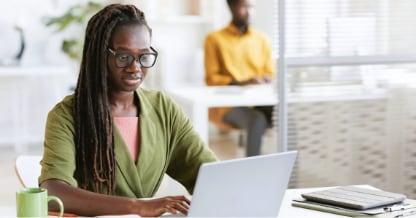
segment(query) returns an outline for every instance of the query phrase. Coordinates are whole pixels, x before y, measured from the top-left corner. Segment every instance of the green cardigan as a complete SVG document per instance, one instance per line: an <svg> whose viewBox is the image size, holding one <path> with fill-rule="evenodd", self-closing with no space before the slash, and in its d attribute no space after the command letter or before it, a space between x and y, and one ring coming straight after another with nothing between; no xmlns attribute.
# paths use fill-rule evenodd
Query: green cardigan
<svg viewBox="0 0 416 218"><path fill-rule="evenodd" d="M160 185L165 173L169 175L185 186L192 194L199 168L203 163L217 160L212 151L206 146L193 128L190 121L181 109L169 98L160 92L146 90L139 88L136 92L140 100L140 132L141 138L140 149L137 164L132 160L127 147L116 127L113 126L114 130L116 165L116 195L137 198L152 197ZM75 97L71 95L66 97L49 112L46 125L43 158L41 162L42 169L39 179L39 184L48 179L56 179L64 181L74 187L78 186L74 173L76 168L75 159L76 153L74 139L74 120L72 111Z"/></svg>

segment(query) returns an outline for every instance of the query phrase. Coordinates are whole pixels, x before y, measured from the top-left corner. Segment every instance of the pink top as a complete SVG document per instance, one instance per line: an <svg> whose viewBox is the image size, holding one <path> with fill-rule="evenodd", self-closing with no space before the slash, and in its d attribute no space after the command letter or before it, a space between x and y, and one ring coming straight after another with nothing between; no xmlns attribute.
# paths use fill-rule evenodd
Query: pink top
<svg viewBox="0 0 416 218"><path fill-rule="evenodd" d="M115 124L119 130L122 137L127 146L133 160L136 161L137 159L138 152L139 134L138 130L139 131L138 127L139 117L114 117L114 120Z"/></svg>

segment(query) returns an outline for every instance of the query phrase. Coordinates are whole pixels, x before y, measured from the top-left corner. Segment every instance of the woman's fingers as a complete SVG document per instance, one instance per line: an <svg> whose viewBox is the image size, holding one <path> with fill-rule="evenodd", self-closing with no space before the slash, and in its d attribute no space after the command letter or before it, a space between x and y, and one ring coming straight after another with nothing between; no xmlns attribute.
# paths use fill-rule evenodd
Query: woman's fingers
<svg viewBox="0 0 416 218"><path fill-rule="evenodd" d="M190 201L183 196L174 196L172 197L167 197L166 200L166 207L170 209L172 208L175 210L180 212L181 213L186 215L187 214L189 209L189 205Z"/></svg>
<svg viewBox="0 0 416 218"><path fill-rule="evenodd" d="M181 195L183 196L176 196L172 197L173 199L178 200L185 201L189 206L190 204L191 203L189 199L188 200L185 196Z"/></svg>
<svg viewBox="0 0 416 218"><path fill-rule="evenodd" d="M187 215L189 209L187 205L185 205L187 204L181 201L176 201L175 203L174 201L172 207L177 210L183 214Z"/></svg>
<svg viewBox="0 0 416 218"><path fill-rule="evenodd" d="M177 213L179 212L177 210L172 207L168 205L166 205L164 209L165 210L164 213L178 214Z"/></svg>

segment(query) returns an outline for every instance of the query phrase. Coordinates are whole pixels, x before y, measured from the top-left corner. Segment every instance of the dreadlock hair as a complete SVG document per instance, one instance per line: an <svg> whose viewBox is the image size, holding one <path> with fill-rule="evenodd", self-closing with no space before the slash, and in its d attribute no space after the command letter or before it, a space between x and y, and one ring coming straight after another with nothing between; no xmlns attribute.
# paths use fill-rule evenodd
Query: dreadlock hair
<svg viewBox="0 0 416 218"><path fill-rule="evenodd" d="M113 124L108 94L109 91L107 78L109 74L107 66L108 56L107 50L110 45L112 36L115 31L115 29L123 25L135 24L147 26L151 36L151 30L145 19L144 13L133 5L112 4L107 6L93 16L89 21L87 26L79 75L75 92L74 110L75 130L76 160L76 164L75 177L80 188L103 194L114 194L115 188L115 155L113 130L112 126Z"/></svg>

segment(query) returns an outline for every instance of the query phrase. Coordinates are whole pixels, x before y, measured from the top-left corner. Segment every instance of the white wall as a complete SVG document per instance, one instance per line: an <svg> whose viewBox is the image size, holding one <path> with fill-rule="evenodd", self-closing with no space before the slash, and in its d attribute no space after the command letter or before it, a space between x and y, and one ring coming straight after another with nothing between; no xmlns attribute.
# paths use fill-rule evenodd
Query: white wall
<svg viewBox="0 0 416 218"><path fill-rule="evenodd" d="M26 43L26 48L22 62L25 64L54 63L67 63L68 61L65 56L60 50L60 46L63 35L58 33L52 35L53 29L45 27L44 18L51 16L56 16L62 14L67 7L83 0L68 1L58 0L45 0L41 1L31 0L21 0L17 1L3 1L0 10L0 40L8 43L0 43L0 58L9 57L17 52L18 48L18 40L16 32L12 29L15 24L21 25L25 33Z"/></svg>
<svg viewBox="0 0 416 218"><path fill-rule="evenodd" d="M26 40L26 48L21 65L28 67L34 67L56 65L73 71L72 77L45 77L37 76L18 79L11 77L0 76L0 102L6 102L7 106L0 108L0 113L5 114L17 107L14 102L11 94L19 90L25 94L25 104L30 106L22 116L29 117L25 128L30 132L35 133L37 140L41 142L47 112L68 92L68 88L71 84L75 84L78 68L61 50L61 42L64 37L79 35L83 37L84 27L74 27L62 33L56 33L53 28L45 27L44 18L52 16L60 16L68 9L76 4L89 2L85 0L66 1L62 0L21 0L19 1L3 1L0 10L0 41L8 43L0 43L0 59L13 57L17 52L19 45L18 35L13 29L14 25L18 24L24 29ZM160 51L160 58L156 66L145 82L147 87L164 90L186 84L199 85L204 85L203 48L204 39L209 32L222 28L230 22L231 17L225 0L107 0L98 2L105 4L115 2L133 3L145 12L150 26L153 28L153 46ZM253 25L270 34L272 30L269 26L271 22L272 7L268 7L268 1L260 1L256 6L261 12L254 19ZM0 116L0 129L12 129L14 117L10 116ZM4 136L11 135L7 132L2 132L0 136L0 145L11 144L3 140ZM59 87L59 94L55 93L54 87Z"/></svg>
<svg viewBox="0 0 416 218"><path fill-rule="evenodd" d="M203 42L207 33L223 27L229 23L231 17L225 0L132 0L107 0L100 3L121 2L135 4L145 12L149 23L154 30L153 44L161 51L159 66L154 71L162 70L161 75L150 76L149 86L160 88L171 87L178 83L198 81L196 83L201 84L203 66L201 66ZM18 40L17 33L12 29L15 24L21 25L25 32L27 44L23 59L23 64L68 64L68 58L61 51L61 41L65 37L83 34L83 28L73 28L63 33L54 33L54 29L45 26L44 21L45 17L62 15L68 8L79 3L87 3L87 0L66 1L62 0L45 0L41 1L31 0L22 0L20 1L8 1L2 4L0 16L0 40L9 42L0 44L0 59L13 56L18 50ZM271 41L273 32L273 9L272 5L277 1L262 0L255 3L255 11L258 11L253 18L253 26L268 34Z"/></svg>
<svg viewBox="0 0 416 218"><path fill-rule="evenodd" d="M18 1L2 1L0 12L0 59L4 60L15 56L19 47L19 40L17 32L13 29L16 24L22 27L25 33L26 48L22 60L21 67L8 67L0 66L0 100L3 104L0 108L0 128L5 131L0 132L0 146L11 146L17 141L31 143L35 143L38 147L42 141L47 112L65 95L69 92L69 88L74 82L75 73L71 74L68 69L72 67L68 58L62 53L60 48L62 39L65 34L54 34L52 29L46 27L43 20L47 16L54 16L62 14L67 7L80 1L46 0L41 1L31 0L20 0ZM36 75L44 72L34 72L41 67L47 67L53 65L61 72L69 72L54 76ZM18 76L19 72L28 74L25 76ZM14 73L11 69L17 70Z"/></svg>
<svg viewBox="0 0 416 218"><path fill-rule="evenodd" d="M200 0L199 7L199 13L197 17L184 16L179 12L172 12L161 21L156 14L164 10L158 9L157 13L149 11L151 15L154 19L150 19L150 24L154 30L154 44L159 47L161 51L161 55L158 68L150 77L148 82L149 86L156 87L162 89L171 89L179 86L188 85L204 85L203 46L205 38L208 33L225 27L231 20L230 12L225 0ZM277 43L277 39L272 36L278 32L273 29L275 27L273 17L275 17L274 10L277 8L273 5L278 3L274 0L259 0L254 2L252 22L253 27L267 34L271 43ZM171 3L175 1L167 1L159 0L159 1Z"/></svg>

